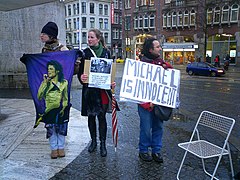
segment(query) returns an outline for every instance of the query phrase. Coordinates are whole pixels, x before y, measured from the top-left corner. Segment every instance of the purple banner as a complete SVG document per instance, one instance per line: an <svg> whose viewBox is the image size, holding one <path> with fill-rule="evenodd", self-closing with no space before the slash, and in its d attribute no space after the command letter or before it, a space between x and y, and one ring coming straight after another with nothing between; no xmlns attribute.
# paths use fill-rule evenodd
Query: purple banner
<svg viewBox="0 0 240 180"><path fill-rule="evenodd" d="M72 79L74 71L74 66L75 62L78 57L78 51L73 50L71 51L64 51L52 52L36 54L24 54L20 60L25 64L27 69L28 81L30 89L35 106L36 110L36 123L43 122L50 124L53 123L63 123L69 120L69 113L71 105L70 102L70 92Z"/></svg>

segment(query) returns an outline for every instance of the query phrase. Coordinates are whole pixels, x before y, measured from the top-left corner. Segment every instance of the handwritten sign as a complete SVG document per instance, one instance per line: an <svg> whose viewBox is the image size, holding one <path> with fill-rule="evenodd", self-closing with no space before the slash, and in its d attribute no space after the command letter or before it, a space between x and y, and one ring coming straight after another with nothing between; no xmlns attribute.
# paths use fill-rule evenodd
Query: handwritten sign
<svg viewBox="0 0 240 180"><path fill-rule="evenodd" d="M120 94L120 100L128 100L136 102L151 102L155 104L161 105L174 108L177 106L177 99L179 98L180 80L180 71L175 69L165 69L160 66L130 59L126 59L122 80Z"/></svg>

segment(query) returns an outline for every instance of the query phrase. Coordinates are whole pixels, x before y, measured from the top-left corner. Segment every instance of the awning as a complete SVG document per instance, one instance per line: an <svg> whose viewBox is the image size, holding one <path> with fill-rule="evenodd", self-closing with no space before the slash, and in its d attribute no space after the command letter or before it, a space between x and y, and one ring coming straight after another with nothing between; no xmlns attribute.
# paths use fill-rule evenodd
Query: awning
<svg viewBox="0 0 240 180"><path fill-rule="evenodd" d="M196 48L198 48L198 45L194 43L163 43L162 47L163 51L175 51L181 49L181 51L182 51L186 50L185 51L189 50L191 51L195 51Z"/></svg>

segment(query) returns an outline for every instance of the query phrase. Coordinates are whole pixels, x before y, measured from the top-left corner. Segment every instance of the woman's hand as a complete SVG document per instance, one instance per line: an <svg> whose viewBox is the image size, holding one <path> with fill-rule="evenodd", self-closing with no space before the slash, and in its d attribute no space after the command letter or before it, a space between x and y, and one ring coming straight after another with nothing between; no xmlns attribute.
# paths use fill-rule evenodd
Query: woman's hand
<svg viewBox="0 0 240 180"><path fill-rule="evenodd" d="M80 78L82 79L80 80L84 82L87 81L88 77L88 75L86 74L82 74Z"/></svg>
<svg viewBox="0 0 240 180"><path fill-rule="evenodd" d="M111 89L115 89L116 86L116 82L112 82L111 85Z"/></svg>

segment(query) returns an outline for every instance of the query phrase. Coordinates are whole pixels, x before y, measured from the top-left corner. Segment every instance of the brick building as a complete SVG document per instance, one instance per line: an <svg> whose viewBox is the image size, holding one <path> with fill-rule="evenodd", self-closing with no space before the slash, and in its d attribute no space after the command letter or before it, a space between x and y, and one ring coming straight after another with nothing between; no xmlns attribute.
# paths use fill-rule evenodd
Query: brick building
<svg viewBox="0 0 240 180"><path fill-rule="evenodd" d="M144 38L150 35L159 39L163 47L163 58L173 62L171 63L183 64L197 60L205 61L206 53L210 56L213 62L214 57L219 53L221 62L222 64L226 54L230 55L232 64L237 64L237 61L240 60L240 16L239 12L240 4L240 0L226 0L222 1L210 0L157 0L148 0L135 1L125 0L124 5L124 12L125 18L128 18L123 25L125 30L124 35L126 51L126 56L133 58L137 57L138 53Z"/></svg>

